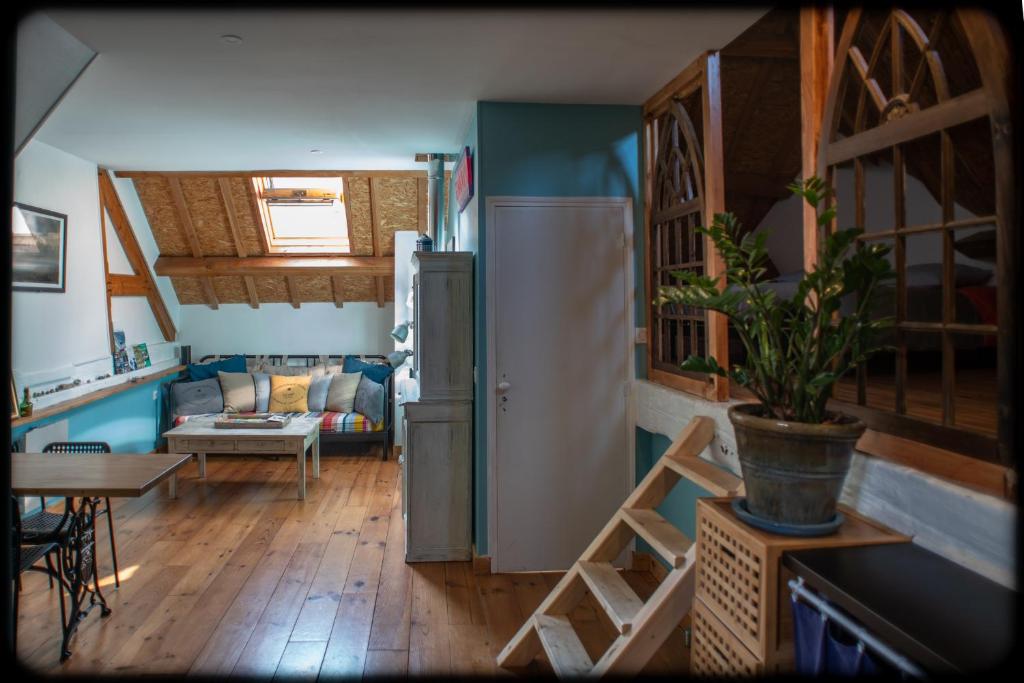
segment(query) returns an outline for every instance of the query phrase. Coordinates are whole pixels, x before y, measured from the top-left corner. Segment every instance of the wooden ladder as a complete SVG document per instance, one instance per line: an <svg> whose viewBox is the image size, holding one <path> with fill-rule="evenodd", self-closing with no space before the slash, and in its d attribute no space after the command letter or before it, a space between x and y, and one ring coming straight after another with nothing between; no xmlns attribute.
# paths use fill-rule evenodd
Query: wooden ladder
<svg viewBox="0 0 1024 683"><path fill-rule="evenodd" d="M637 675L689 611L694 595L695 547L692 541L654 510L682 478L688 479L717 496L735 496L743 489L741 479L697 456L714 437L714 423L709 417L699 416L692 419L599 534L499 654L496 662L502 667L521 667L529 664L542 647L558 677L614 674ZM636 535L646 541L671 567L667 576L646 602L642 601L611 564ZM591 660L567 616L589 589L619 634L596 664Z"/></svg>

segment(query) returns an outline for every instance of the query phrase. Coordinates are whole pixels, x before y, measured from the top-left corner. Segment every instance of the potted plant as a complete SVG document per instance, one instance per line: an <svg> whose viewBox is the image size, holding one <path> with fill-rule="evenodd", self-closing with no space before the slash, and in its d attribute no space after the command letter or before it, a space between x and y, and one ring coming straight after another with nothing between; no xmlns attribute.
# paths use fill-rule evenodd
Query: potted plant
<svg viewBox="0 0 1024 683"><path fill-rule="evenodd" d="M895 276L887 256L890 248L878 243L856 243L861 229L846 229L827 234L837 210L823 181L815 176L789 188L814 208L821 237L817 263L811 271L804 274L791 298L785 298L761 284L765 281L767 258L765 233L741 235L739 223L733 213L716 214L711 228L697 227L698 234L708 235L725 262L725 287L714 279L691 272L674 272L682 286L661 286L656 303L701 307L728 315L747 353L743 364L725 368L713 357L690 356L680 367L685 370L729 377L756 397L756 403L734 405L727 410L735 432L746 492L745 513L779 531L800 534L832 531L843 521L835 506L850 465L853 446L866 428L858 419L826 409L834 382L884 348L879 332L893 323L891 318L877 316L876 304L881 284Z"/></svg>

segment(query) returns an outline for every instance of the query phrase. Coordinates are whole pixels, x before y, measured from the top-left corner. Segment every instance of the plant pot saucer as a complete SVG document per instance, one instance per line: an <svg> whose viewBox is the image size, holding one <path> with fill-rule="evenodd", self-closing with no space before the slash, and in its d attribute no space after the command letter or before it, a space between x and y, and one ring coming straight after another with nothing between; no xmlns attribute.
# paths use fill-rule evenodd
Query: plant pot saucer
<svg viewBox="0 0 1024 683"><path fill-rule="evenodd" d="M740 520L753 527L780 535L799 537L810 537L823 536L835 533L845 520L841 512L837 511L833 519L827 522L815 524L795 524L775 522L756 515L747 508L747 501L745 497L732 499L731 507Z"/></svg>

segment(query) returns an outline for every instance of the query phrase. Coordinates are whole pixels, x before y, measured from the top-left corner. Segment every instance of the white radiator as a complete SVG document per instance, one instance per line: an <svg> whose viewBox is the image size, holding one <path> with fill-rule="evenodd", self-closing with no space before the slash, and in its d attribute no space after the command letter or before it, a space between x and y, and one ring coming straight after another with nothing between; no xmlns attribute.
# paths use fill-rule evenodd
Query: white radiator
<svg viewBox="0 0 1024 683"><path fill-rule="evenodd" d="M68 425L69 420L65 419L29 430L23 437L23 443L22 452L39 453L48 444L52 442L65 442L69 440ZM22 508L26 513L39 507L39 497L23 497L21 500Z"/></svg>

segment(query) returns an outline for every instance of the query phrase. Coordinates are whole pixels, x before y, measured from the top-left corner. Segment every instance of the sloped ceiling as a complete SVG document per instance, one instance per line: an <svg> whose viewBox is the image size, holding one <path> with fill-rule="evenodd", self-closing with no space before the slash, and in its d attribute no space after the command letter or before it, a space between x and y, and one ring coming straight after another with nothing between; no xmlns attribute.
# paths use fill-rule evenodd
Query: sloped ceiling
<svg viewBox="0 0 1024 683"><path fill-rule="evenodd" d="M131 177L162 257L195 257L182 214L172 191L172 181L179 184L187 216L195 232L201 257L267 256L252 175L265 175L258 171L247 175L135 173L128 172L121 174ZM379 304L393 300L393 275L339 274L336 278L326 274L285 276L276 274L251 276L256 302L251 299L245 276L209 276L214 296L212 300L200 277L172 276L171 280L180 304L272 303L339 302L375 301ZM344 198L349 224L351 254L355 256L393 256L395 230L423 230L426 217L426 176L422 173L399 171L392 175L382 172L365 175L346 175ZM244 254L240 254L233 235L227 205L221 192L221 180L225 180L234 213L234 225ZM375 242L380 250L374 253Z"/></svg>

